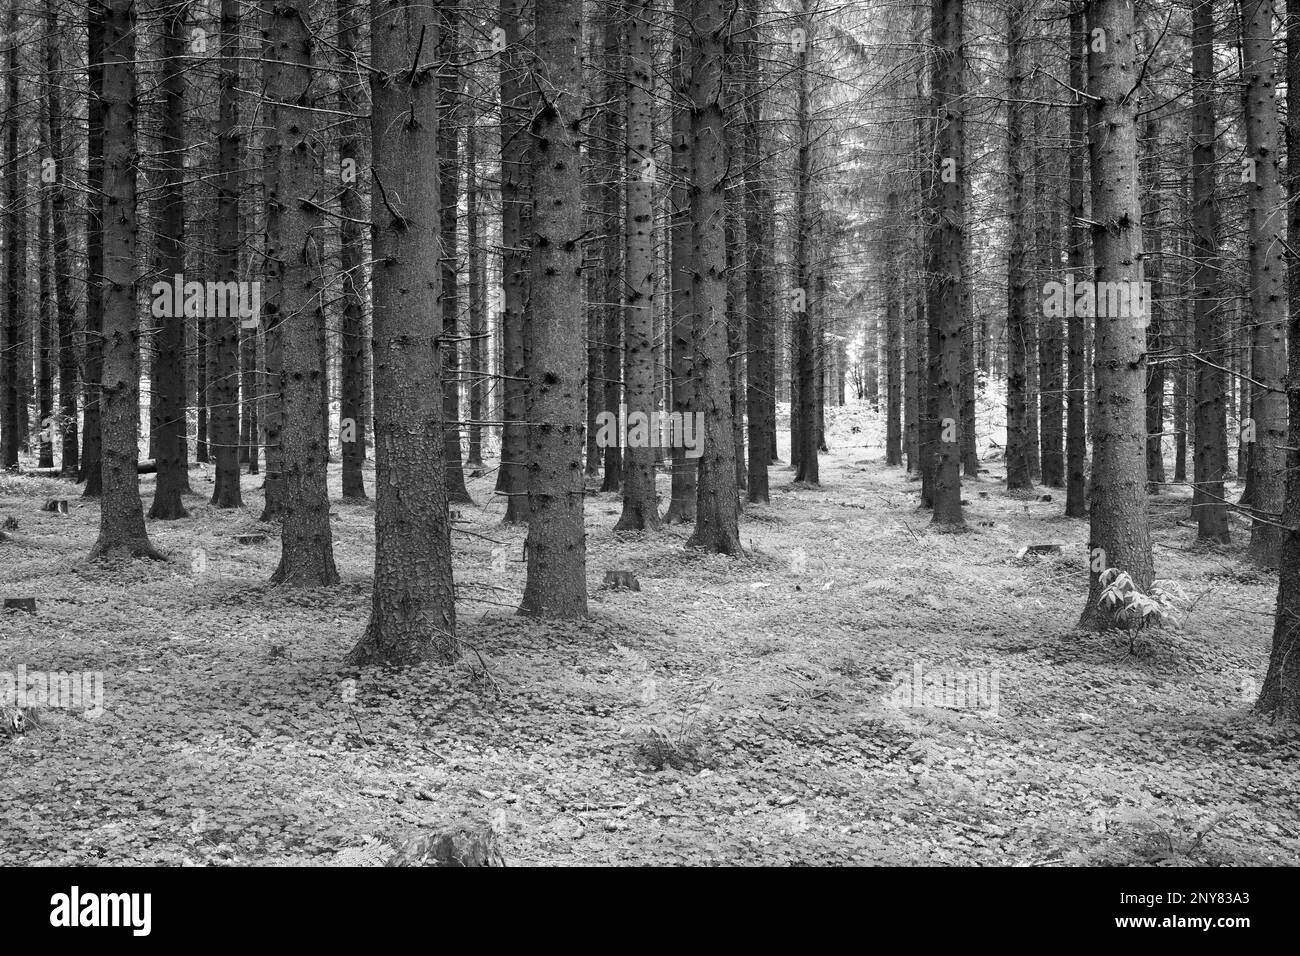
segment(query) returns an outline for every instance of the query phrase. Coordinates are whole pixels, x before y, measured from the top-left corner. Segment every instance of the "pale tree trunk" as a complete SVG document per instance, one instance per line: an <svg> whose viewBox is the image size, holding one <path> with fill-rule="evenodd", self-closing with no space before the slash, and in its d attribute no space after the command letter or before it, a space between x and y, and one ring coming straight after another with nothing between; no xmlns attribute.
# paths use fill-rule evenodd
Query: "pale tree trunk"
<svg viewBox="0 0 1300 956"><path fill-rule="evenodd" d="M326 399L323 354L322 214L312 200L321 175L323 119L313 95L316 67L305 2L274 5L270 14L271 60L266 93L276 104L276 124L280 145L281 229L280 370L283 417L281 425L282 522L281 561L272 578L272 583L309 587L335 584L338 580L333 554L326 474L327 437L322 409Z"/></svg>
<svg viewBox="0 0 1300 956"><path fill-rule="evenodd" d="M1227 467L1226 423L1227 419L1227 383L1224 369L1229 361L1230 329L1220 297L1218 238L1219 222L1215 161L1216 111L1214 96L1214 0L1192 0L1192 33L1193 102L1191 116L1192 162L1192 191L1191 210L1194 306L1194 353L1201 361L1196 362L1194 391L1193 508L1200 540L1226 544L1229 540L1228 507L1225 498L1224 478Z"/></svg>
<svg viewBox="0 0 1300 956"><path fill-rule="evenodd" d="M961 180L966 176L963 90L965 70L963 0L932 0L932 42L936 49L932 75L933 111L937 118L937 154L942 167L934 177L935 226L928 235L929 310L936 346L937 386L932 393L936 406L930 413L938 426L938 441L935 446L932 525L953 531L964 527L961 501L962 357L967 321L961 294L965 236L964 188Z"/></svg>
<svg viewBox="0 0 1300 956"><path fill-rule="evenodd" d="M221 36L219 116L215 131L218 153L216 178L217 232L214 265L219 282L236 282L240 279L239 250L239 201L242 149L236 88L239 77L239 0L221 0L220 19ZM239 391L240 367L239 338L240 317L227 308L225 316L207 314L209 407L209 448L215 463L215 478L211 504L219 508L234 508L242 506L239 463L240 416Z"/></svg>
<svg viewBox="0 0 1300 956"><path fill-rule="evenodd" d="M1282 520L1280 578L1270 661L1255 710L1276 720L1300 721L1300 297L1295 294L1300 283L1300 267L1293 260L1289 277L1291 295L1289 311L1289 364L1286 384L1289 418L1286 496ZM1287 154L1289 171L1288 196L1290 200L1288 223L1291 236L1300 235L1300 205L1296 201L1300 186L1300 18L1293 16L1288 19L1286 36L1288 97Z"/></svg>
<svg viewBox="0 0 1300 956"><path fill-rule="evenodd" d="M1280 176L1280 157L1276 103L1277 72L1273 48L1273 0L1244 0L1241 9L1246 139L1245 158L1248 177L1244 187L1247 206L1248 270L1247 279L1252 322L1251 375L1255 383L1250 417L1253 423L1253 445L1250 457L1250 506L1258 515L1252 525L1250 555L1255 562L1276 568L1281 544L1280 518L1285 494L1287 399L1282 380L1287 366L1286 339L1287 291L1283 241L1286 212Z"/></svg>
<svg viewBox="0 0 1300 956"><path fill-rule="evenodd" d="M531 234L530 202L531 179L528 124L531 87L524 69L524 51L521 38L527 0L502 0L500 10L502 38L506 46L501 55L501 152L503 308L502 312L503 418L501 461L497 491L508 496L504 523L526 523L528 512L527 476L524 464L527 452L525 423L527 371L525 359L529 280L528 240Z"/></svg>
<svg viewBox="0 0 1300 956"><path fill-rule="evenodd" d="M1067 517L1081 518L1087 515L1087 440L1085 410L1088 398L1086 383L1085 316L1073 314L1067 317L1066 497L1065 512ZM1082 97L1077 97L1070 111L1069 179L1068 272L1078 282L1089 279L1090 259L1087 228L1082 220L1085 216L1087 163L1086 126L1086 111ZM1075 90L1083 90L1086 67L1084 13L1082 6L1071 9L1070 18L1070 87Z"/></svg>
<svg viewBox="0 0 1300 956"><path fill-rule="evenodd" d="M170 284L176 274L185 273L185 231L184 176L185 138L184 121L186 32L182 7L162 12L159 48L163 102L158 147L161 180L154 200L157 229L157 281ZM155 339L151 384L156 399L150 437L157 436L155 456L158 470L154 496L148 518L174 520L189 516L181 497L188 489L185 383L185 310L173 307L171 315L163 317Z"/></svg>
<svg viewBox="0 0 1300 956"><path fill-rule="evenodd" d="M587 615L585 536L583 521L583 480L585 369L583 291L583 265L580 140L583 102L580 57L583 13L581 0L536 0L534 80L539 104L531 125L533 165L533 212L531 254L531 331L527 423L530 519L527 540L527 573L520 614L573 620Z"/></svg>
<svg viewBox="0 0 1300 956"><path fill-rule="evenodd" d="M430 55L437 40L437 14L430 4L370 0L371 41L372 218L374 223L373 321L376 547L371 617L364 635L348 656L349 662L405 664L425 660L452 662L458 655L445 471L440 367L429 359L442 327L438 307L440 276L439 179L428 171L436 167L438 86Z"/></svg>
<svg viewBox="0 0 1300 956"><path fill-rule="evenodd" d="M341 128L338 146L339 166L339 249L342 274L340 409L340 435L342 470L342 495L345 500L363 500L367 498L363 476L367 439L365 404L368 338L365 328L363 295L366 279L361 220L363 208L359 183L363 168L364 121L349 115L364 113L363 99L358 90L361 77L350 69L358 47L358 13L356 0L337 0L338 47L344 61L338 89Z"/></svg>
<svg viewBox="0 0 1300 956"><path fill-rule="evenodd" d="M694 330L694 373L698 386L698 404L703 417L703 453L699 458L696 525L687 545L716 553L739 554L738 509L726 337L726 257L724 245L725 192L729 166L726 155L723 102L726 31L730 28L724 0L694 0L691 6L692 42L690 52L690 85L692 160L691 197Z"/></svg>
<svg viewBox="0 0 1300 956"><path fill-rule="evenodd" d="M653 192L655 173L653 154L653 10L650 0L626 0L629 62L626 107L624 264L626 280L623 302L625 358L625 400L629 417L638 412L648 419L656 408L654 336L655 253ZM657 434L651 433L643 443L630 441L623 460L623 510L614 530L658 530L661 525L655 481L655 450Z"/></svg>
<svg viewBox="0 0 1300 956"><path fill-rule="evenodd" d="M1030 20L1024 0L1014 0L1007 14L1008 84L1007 125L1008 226L1007 305L1007 414L1006 477L1008 491L1032 488L1027 370L1029 355L1030 294L1027 249L1029 232L1024 160L1024 80L1027 63L1024 34Z"/></svg>
<svg viewBox="0 0 1300 956"><path fill-rule="evenodd" d="M1080 626L1099 627L1111 624L1109 614L1099 607L1101 572L1112 567L1129 574L1136 588L1145 592L1152 585L1153 565L1145 494L1145 317L1133 315L1098 317L1094 323L1094 410L1092 427L1094 458L1090 496L1090 588ZM1141 210L1138 195L1136 96L1132 93L1138 77L1132 0L1093 0L1088 7L1088 27L1104 36L1104 42L1089 44L1088 76L1094 280L1098 283L1129 283L1141 280Z"/></svg>
<svg viewBox="0 0 1300 956"><path fill-rule="evenodd" d="M110 0L105 4L103 88L104 124L104 238L103 327L104 339L101 396L102 462L102 490L99 535L91 551L92 559L123 550L133 555L161 559L147 535L137 473L139 428L139 360L140 332L136 290L138 243L136 180L138 161L136 138L137 104L135 67L136 47L136 9L134 0Z"/></svg>

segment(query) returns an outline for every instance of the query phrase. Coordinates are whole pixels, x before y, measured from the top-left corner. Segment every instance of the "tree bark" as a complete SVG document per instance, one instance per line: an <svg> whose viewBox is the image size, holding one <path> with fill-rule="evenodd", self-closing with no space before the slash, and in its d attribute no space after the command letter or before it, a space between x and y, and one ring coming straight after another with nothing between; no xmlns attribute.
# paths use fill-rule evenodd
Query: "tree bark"
<svg viewBox="0 0 1300 956"><path fill-rule="evenodd" d="M327 434L321 410L326 400L322 342L323 313L322 224L321 208L311 201L322 172L321 115L316 108L314 46L303 0L286 0L271 6L269 34L271 45L267 94L276 104L276 133L280 142L281 229L280 382L283 407L280 448L282 526L280 563L272 578L272 583L306 587L331 585L339 582L333 555L326 473Z"/></svg>
<svg viewBox="0 0 1300 956"><path fill-rule="evenodd" d="M1286 214L1281 182L1276 103L1277 72L1273 48L1274 0L1243 0L1241 11L1247 170L1253 174L1245 184L1249 256L1247 279L1252 322L1251 375L1256 384L1251 404L1254 440L1250 458L1251 507L1257 514L1251 529L1250 555L1255 562L1276 568L1281 545L1281 528L1278 523L1285 497L1287 398L1282 384L1286 366L1286 265L1283 257Z"/></svg>
<svg viewBox="0 0 1300 956"><path fill-rule="evenodd" d="M1080 518L1087 516L1087 439L1085 411L1088 397L1086 378L1085 317L1072 310L1067 318L1066 495L1065 513L1067 517ZM1086 185L1088 154L1086 139L1087 108L1083 96L1077 96L1070 110L1070 141L1068 165L1070 223L1068 229L1068 271L1076 283L1088 280L1090 272L1090 252L1088 231L1083 221L1086 213ZM1070 9L1070 85L1074 90L1083 91L1086 69L1084 8L1080 6Z"/></svg>
<svg viewBox="0 0 1300 956"><path fill-rule="evenodd" d="M539 103L531 124L533 167L533 236L531 250L531 348L528 395L529 527L526 541L527 573L520 613L540 617L573 619L587 616L583 470L585 369L583 291L583 216L581 193L582 84L580 58L583 14L581 0L536 0L534 81Z"/></svg>
<svg viewBox="0 0 1300 956"><path fill-rule="evenodd" d="M525 523L528 517L526 454L527 369L525 358L528 321L530 272L527 246L531 235L531 189L529 112L531 101L530 86L523 66L525 54L521 38L521 26L526 14L527 0L501 0L500 13L505 46L501 56L500 82L502 119L501 138L503 312L503 421L501 463L497 491L508 496L504 524Z"/></svg>
<svg viewBox="0 0 1300 956"><path fill-rule="evenodd" d="M1146 377L1145 317L1102 316L1095 321L1093 434L1094 458L1091 492L1090 588L1080 625L1084 627L1104 627L1112 623L1109 612L1099 606L1101 572L1112 567L1126 573L1143 593L1151 587L1153 566L1146 502L1144 386ZM1131 283L1141 280L1141 211L1138 194L1135 84L1138 80L1132 0L1090 0L1087 25L1104 36L1104 43L1089 46L1088 76L1094 280L1098 283Z"/></svg>
<svg viewBox="0 0 1300 956"><path fill-rule="evenodd" d="M690 80L692 174L689 185L691 202L694 329L693 373L698 384L698 400L703 419L703 453L699 458L695 529L687 544L714 553L739 554L738 507L726 344L726 289L724 236L725 192L729 170L726 153L723 104L726 57L726 33L729 29L724 0L693 0L691 21Z"/></svg>
<svg viewBox="0 0 1300 956"><path fill-rule="evenodd" d="M962 360L967 318L962 299L965 233L964 187L961 180L966 176L963 92L965 66L963 0L932 0L932 42L937 50L932 69L932 110L937 119L936 144L941 168L933 178L936 223L928 235L929 317L936 354L933 361L938 375L931 394L936 405L929 413L939 437L934 447L933 526L947 531L965 528L961 502Z"/></svg>
<svg viewBox="0 0 1300 956"><path fill-rule="evenodd" d="M1027 367L1029 359L1030 324L1029 273L1027 261L1028 219L1023 116L1024 77L1027 66L1024 35L1029 21L1025 0L1014 0L1007 14L1008 100L1007 111L1008 231L1007 378L1007 423L1006 478L1008 491L1032 488Z"/></svg>
<svg viewBox="0 0 1300 956"><path fill-rule="evenodd" d="M362 290L367 286L361 221L364 211L358 183L364 158L364 121L349 115L364 113L364 101L357 91L361 76L348 69L359 47L357 0L337 0L338 46L346 72L340 79L338 94L342 117L338 149L340 178L339 197L339 246L342 277L340 408L340 434L342 473L342 495L345 500L365 500L367 496L363 476L368 436L365 409L367 356L370 340L366 333Z"/></svg>
<svg viewBox="0 0 1300 956"><path fill-rule="evenodd" d="M427 174L437 159L438 82L434 69L427 65L438 36L437 12L430 4L371 0L371 107L374 246L373 299L376 552L371 614L365 633L347 657L350 663L406 664L429 660L451 663L458 655L445 469L440 365L429 360L442 327L438 307L440 279L439 177Z"/></svg>
<svg viewBox="0 0 1300 956"><path fill-rule="evenodd" d="M104 4L103 95L104 146L104 280L103 284L104 338L101 396L102 413L102 493L99 535L90 552L93 559L124 551L136 557L162 558L148 540L137 475L139 428L139 361L140 333L136 289L138 234L136 183L138 160L136 141L137 102L136 83L136 9L134 0L109 0Z"/></svg>
<svg viewBox="0 0 1300 956"><path fill-rule="evenodd" d="M185 271L185 240L184 163L186 144L184 121L186 36L183 7L163 12L159 45L163 102L158 147L160 181L154 204L154 218L157 225L157 266L155 273L158 281L170 284L174 276ZM158 468L154 497L148 515L150 519L175 520L189 516L181 495L189 490L187 462L186 407L184 369L186 320L183 309L172 308L173 315L162 317L155 338L151 386L158 400L154 403L151 436L157 435L155 458Z"/></svg>
<svg viewBox="0 0 1300 956"><path fill-rule="evenodd" d="M625 401L629 418L638 412L648 419L656 411L654 336L655 259L653 189L655 170L653 154L653 8L650 0L628 0L625 10L628 35L628 75L626 102L624 256L625 290L623 298L624 332ZM655 481L656 431L648 429L645 442L629 442L623 459L622 510L615 531L659 530L661 523Z"/></svg>

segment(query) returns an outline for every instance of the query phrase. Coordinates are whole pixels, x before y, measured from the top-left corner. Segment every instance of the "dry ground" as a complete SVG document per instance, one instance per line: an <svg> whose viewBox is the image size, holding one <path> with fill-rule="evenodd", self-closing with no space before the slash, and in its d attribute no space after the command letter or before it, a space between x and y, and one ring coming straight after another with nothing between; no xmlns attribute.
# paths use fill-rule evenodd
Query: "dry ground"
<svg viewBox="0 0 1300 956"><path fill-rule="evenodd" d="M547 626L513 616L523 586L522 529L500 529L490 476L470 482L478 508L463 507L455 541L461 631L469 650L458 667L356 671L340 663L366 623L374 516L367 504L337 503L333 529L342 585L304 593L266 585L279 553L274 529L258 525L259 478L244 478L244 510L219 514L195 495L190 520L149 525L170 563L87 564L98 508L55 480L0 478L0 512L20 522L0 546L0 596L36 596L39 614L0 613L0 669L103 671L107 696L102 717L46 708L28 733L0 736L0 864L354 863L415 835L465 821L492 822L510 864L841 863L887 864L1300 863L1296 731L1258 723L1247 711L1266 661L1276 580L1245 565L1241 548L1197 549L1184 498L1172 493L1152 499L1159 576L1177 581L1193 600L1181 628L1143 636L1133 657L1124 638L1074 630L1085 587L1086 522L1062 519L1062 491L1049 502L1004 493L998 465L965 488L970 534L929 534L915 485L863 441L879 424L863 410L834 410L820 490L792 489L786 467L774 466L772 504L747 507L741 560L687 554L681 527L655 535L614 536L618 496L593 494L587 503L591 621ZM895 708L886 701L896 675L918 666L998 676L998 709ZM628 568L639 576L641 592L600 590L604 571ZM1017 559L1022 544L1062 542L1061 556ZM36 510L48 494L71 495L69 517ZM235 534L267 532L264 544L238 545ZM210 493L211 471L193 471L196 490Z"/></svg>

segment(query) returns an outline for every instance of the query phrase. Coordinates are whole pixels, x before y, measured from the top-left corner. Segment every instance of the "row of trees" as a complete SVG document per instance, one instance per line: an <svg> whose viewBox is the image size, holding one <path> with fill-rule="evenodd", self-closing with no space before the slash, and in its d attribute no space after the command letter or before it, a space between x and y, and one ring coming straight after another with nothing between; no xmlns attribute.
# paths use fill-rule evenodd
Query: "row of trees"
<svg viewBox="0 0 1300 956"><path fill-rule="evenodd" d="M1091 520L1091 582L1082 621L1103 627L1101 572L1121 568L1145 591L1153 582L1147 496L1167 484L1164 435L1172 422L1175 482L1185 481L1189 447L1199 537L1226 543L1231 509L1250 515L1252 558L1283 569L1275 657L1260 706L1294 710L1295 502L1288 492L1287 332L1288 198L1295 188L1278 111L1273 0L1244 0L1239 17L1214 0L993 0L833 6L826 1L503 0L496 10L375 0L56 2L37 13L5 4L4 301L0 461L13 468L30 442L37 465L80 480L103 502L96 552L158 556L149 540L137 475L140 385L146 381L156 520L184 518L190 456L215 462L214 507L241 507L240 466L265 471L264 519L283 523L277 583L313 587L335 582L326 466L337 438L345 498L365 497L364 460L373 445L377 553L372 622L352 655L359 662L453 658L457 652L448 510L497 450L494 492L507 498L505 521L528 524L525 614L578 618L587 612L583 501L589 480L623 496L618 530L655 533L667 522L692 524L691 546L737 555L741 501L767 501L780 398L788 396L794 480L817 487L827 402L843 402L848 382L883 412L886 461L917 471L936 531L963 530L962 478L979 476L978 400L1005 403L1007 487L1064 486L1066 514ZM702 456L678 442L601 443L597 415L621 409L701 421ZM257 295L257 312L158 303L175 275ZM1241 432L1242 501L1227 501L1229 405ZM1094 283L1099 293L1087 308L1049 308L1048 287ZM1145 288L1134 314L1098 314L1102 287ZM1300 69L1300 32L1287 20L1288 71ZM666 511L654 480L661 466L672 474Z"/></svg>

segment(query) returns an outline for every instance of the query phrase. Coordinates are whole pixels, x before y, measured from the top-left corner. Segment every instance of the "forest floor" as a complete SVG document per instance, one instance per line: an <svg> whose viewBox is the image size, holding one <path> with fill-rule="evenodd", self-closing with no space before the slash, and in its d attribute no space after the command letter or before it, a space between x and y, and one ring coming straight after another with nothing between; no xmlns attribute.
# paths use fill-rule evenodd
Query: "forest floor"
<svg viewBox="0 0 1300 956"><path fill-rule="evenodd" d="M20 521L0 548L0 597L36 597L39 613L0 612L0 670L103 672L103 714L45 707L25 733L0 734L0 864L328 864L369 861L410 837L469 822L492 823L508 864L1300 864L1300 821L1295 800L1300 744L1294 729L1266 725L1248 713L1266 664L1277 579L1244 562L1242 532L1230 548L1197 548L1185 496L1172 492L1151 498L1158 576L1178 582L1192 601L1179 628L1144 633L1132 655L1126 636L1076 631L1086 587L1086 521L1063 519L1063 491L1044 501L1003 491L1000 464L964 486L969 534L931 534L915 483L864 442L878 423L863 409L832 409L820 489L795 488L785 465L773 466L771 505L746 507L740 560L687 553L681 526L651 535L614 535L620 497L596 493L587 500L589 622L545 625L513 615L523 584L522 529L501 528L490 475L469 482L477 507L462 507L454 544L465 658L453 668L353 669L341 663L368 620L374 513L367 503L336 503L333 533L341 585L307 592L267 586L280 552L274 527L259 525L260 478L244 477L244 509L219 513L206 504L212 471L192 470L191 519L149 524L169 563L88 564L98 510L58 480L0 477L0 514ZM973 676L998 693L953 706L901 706L894 687L920 673ZM641 591L601 589L605 570L635 571ZM1016 557L1031 543L1062 543L1061 555ZM70 497L69 516L38 511L47 496ZM267 534L264 543L238 544L240 534Z"/></svg>

